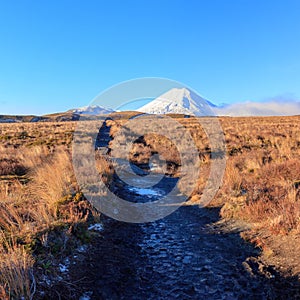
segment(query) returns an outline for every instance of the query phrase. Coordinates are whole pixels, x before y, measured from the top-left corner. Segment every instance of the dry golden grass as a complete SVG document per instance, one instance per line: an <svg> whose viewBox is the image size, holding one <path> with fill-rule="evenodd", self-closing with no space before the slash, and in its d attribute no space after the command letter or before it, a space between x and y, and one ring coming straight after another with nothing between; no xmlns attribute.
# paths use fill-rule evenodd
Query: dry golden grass
<svg viewBox="0 0 300 300"><path fill-rule="evenodd" d="M36 289L35 281L33 273L33 267L34 261L31 255L26 252L22 246L17 245L10 241L3 241L3 238L1 238L0 255L0 268L1 272L0 281L0 293L1 299L20 299L21 296L25 299L32 299L35 293Z"/></svg>
<svg viewBox="0 0 300 300"><path fill-rule="evenodd" d="M219 200L225 199L222 211L222 216L240 218L254 223L258 227L271 230L275 233L299 233L300 220L299 215L299 170L300 146L298 134L299 130L299 117L280 117L276 118L238 118L222 120L227 142L228 158L224 184L219 194Z"/></svg>
<svg viewBox="0 0 300 300"><path fill-rule="evenodd" d="M34 123L0 124L0 230L1 234L0 253L0 299L21 298L30 299L34 293L35 281L33 270L34 261L30 246L38 238L43 245L47 235L55 226L68 225L71 231L87 219L88 204L83 200L73 174L70 151L72 135L77 122L54 123ZM219 118L225 134L227 153L227 165L222 187L210 205L221 206L221 217L239 219L252 224L253 236L264 230L273 235L300 235L300 174L300 139L299 135L300 117L259 117L255 118ZM134 145L130 150L130 159L137 164L147 163L151 155L159 153L163 159L173 164L175 168L170 174L175 175L181 164L175 144L161 136L158 131L158 135L149 134L143 137L137 137ZM208 138L196 119L177 118L176 120L188 129L199 150L201 162L201 175L197 182L197 186L191 198L192 203L197 203L205 186L211 163L211 151ZM97 168L102 177L109 183L114 175L110 163L96 154ZM111 128L110 134L114 138L126 122L126 117L106 122ZM118 143L125 144L134 133L127 132L123 127L125 133L119 137ZM167 129L176 138L182 138L173 127ZM260 245L265 245L261 239L250 237L250 240ZM204 121L209 122L209 118Z"/></svg>
<svg viewBox="0 0 300 300"><path fill-rule="evenodd" d="M72 187L70 177L72 176L71 161L66 152L59 152L54 155L52 159L44 162L36 168L31 170L30 176L31 180L25 185L20 183L15 178L13 182L7 182L6 189L2 189L0 196L0 231L1 235L0 248L0 284L2 287L2 294L5 289L10 298L17 299L24 297L24 299L30 299L32 294L34 280L32 269L34 260L30 253L21 244L30 245L36 234L44 230L48 230L58 222L63 222L78 221L74 215L68 217L59 215L59 203L67 196L72 194Z"/></svg>
<svg viewBox="0 0 300 300"><path fill-rule="evenodd" d="M81 223L85 223L91 211L90 205L83 199L75 180L72 166L70 148L70 133L75 125L71 122L60 124L56 123L14 124L0 124L1 139L3 143L0 147L0 299L32 299L36 286L36 281L34 271L34 264L38 263L39 256L34 255L33 251L37 242L46 245L45 238L56 227L66 227L70 229L62 232L63 235L67 235L79 228ZM87 234L80 232L80 238L86 238ZM52 243L57 247L54 235ZM63 240L68 241L70 237L65 236ZM27 134L18 134L26 130ZM9 135L9 139L2 138ZM57 140L52 140L54 135ZM67 247L64 243L61 247Z"/></svg>
<svg viewBox="0 0 300 300"><path fill-rule="evenodd" d="M225 218L237 218L254 224L257 228L270 230L274 234L300 234L299 198L300 192L300 177L299 173L300 165L300 139L299 134L300 117L279 117L219 118L225 135L227 154L227 164L222 186L211 205L222 205L221 215ZM156 153L160 153L167 160L181 164L175 145L158 134L138 138L132 150L130 159L136 163L144 163L148 161L150 156ZM201 160L202 176L198 182L198 186L192 197L193 203L199 198L204 187L209 168L211 151L208 139L198 120L194 118L175 118L179 122L189 130L199 150ZM124 132L118 139L118 143L125 144L127 139L132 137L132 133L126 131L126 120L109 121L112 136L117 136L120 129ZM172 133L176 141L176 128L167 128ZM201 121L209 124L210 119L206 118Z"/></svg>
<svg viewBox="0 0 300 300"><path fill-rule="evenodd" d="M52 150L58 146L70 146L72 139L72 135L76 125L76 122L43 122L39 123L0 123L0 142L2 146L6 148L10 148L27 147L32 148L36 146L44 146L51 150Z"/></svg>

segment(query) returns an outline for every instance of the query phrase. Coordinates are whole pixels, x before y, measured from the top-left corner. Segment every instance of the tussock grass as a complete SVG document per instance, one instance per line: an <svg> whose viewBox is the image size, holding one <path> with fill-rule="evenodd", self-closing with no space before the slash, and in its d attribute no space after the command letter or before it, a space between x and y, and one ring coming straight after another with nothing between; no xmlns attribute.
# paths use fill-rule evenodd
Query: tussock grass
<svg viewBox="0 0 300 300"><path fill-rule="evenodd" d="M71 232L78 232L82 239L89 239L79 225L86 221L89 215L90 208L84 200L76 183L72 168L70 148L76 122L64 123L36 123L0 124L0 275L0 299L30 299L34 293L35 283L34 265L37 261L33 254L31 245L37 240L48 249L53 235L52 231L54 227L65 228L59 232L62 248L56 247L59 251L64 248ZM227 165L222 187L210 206L222 206L221 217L244 220L252 225L253 237L265 230L274 235L300 235L300 139L299 135L300 117L219 118L225 135L227 153ZM170 176L176 176L181 164L175 143L165 138L158 133L137 137L129 153L130 159L137 164L146 164L152 156L158 154L166 161L173 164L174 170L170 171ZM191 198L193 204L200 200L210 170L211 158L211 151L208 138L196 118L176 118L189 131L198 149L201 162L201 171L196 188ZM134 134L121 127L128 122L126 118L121 117L116 120L107 121L107 125L111 127L110 135L115 138L121 128L125 132L118 137L118 143L125 145ZM109 183L114 175L110 162L104 159L96 153L96 164L101 177ZM167 129L175 140L184 138L173 127ZM203 122L209 123L209 118L205 118Z"/></svg>
<svg viewBox="0 0 300 300"><path fill-rule="evenodd" d="M23 299L33 299L36 289L36 285L35 280L33 274L33 267L34 261L31 255L26 252L23 247L18 245L11 241L9 241L5 238L3 232L0 236L1 243L0 248L0 293L1 299L19 299L23 296Z"/></svg>
<svg viewBox="0 0 300 300"><path fill-rule="evenodd" d="M76 183L71 161L69 133L73 125L67 123L57 127L58 123L38 124L13 124L15 131L5 124L0 124L0 140L5 141L0 147L0 299L32 299L36 289L37 282L34 265L39 263L39 256L34 253L37 249L42 253L50 251L51 257L56 253L61 253L67 246L68 241L72 246L71 235L76 235L77 239L88 240L88 233L84 231L87 225L83 225L94 212L87 201L83 198ZM56 131L58 137L63 138L57 143L48 143L47 139L52 138ZM47 143L35 145L35 140L43 139ZM3 139L3 135L11 135L10 139ZM35 137L21 144L20 141L28 139ZM60 231L56 231L55 228L65 228ZM19 134L26 129L27 134ZM58 237L54 232L60 232ZM106 165L99 162L100 166ZM37 247L43 247L40 251ZM51 130L52 136L48 135ZM67 129L68 134L64 134Z"/></svg>
<svg viewBox="0 0 300 300"><path fill-rule="evenodd" d="M300 155L299 130L299 117L276 117L260 118L222 118L222 123L226 136L228 155L227 167L223 186L220 191L217 201L223 205L221 215L226 218L238 218L252 223L257 231L268 230L273 234L299 234L300 225L299 206L300 187L299 182Z"/></svg>
<svg viewBox="0 0 300 300"><path fill-rule="evenodd" d="M300 194L300 177L299 173L300 165L300 140L299 136L300 122L300 116L292 117L261 117L219 118L224 131L227 151L227 164L223 184L214 200L210 205L222 206L221 216L225 218L235 218L251 223L259 230L270 230L272 234L300 234L299 200ZM200 167L202 171L192 198L193 203L200 199L208 174L211 157L209 141L199 121L194 118L177 118L176 121L180 122L190 133L199 150L200 159L202 163ZM153 153L160 153L168 160L173 160L180 166L180 161L174 145L166 139L162 138L159 133L140 138L135 143L131 152L131 160L136 163L146 162ZM121 128L125 133L119 137L119 143L126 143L126 137L131 137L131 133L126 132L126 120L118 120L109 122L112 127L111 134L116 137ZM176 132L176 127L166 129L173 135L175 140L182 138ZM200 121L208 126L210 122L209 118L204 118Z"/></svg>

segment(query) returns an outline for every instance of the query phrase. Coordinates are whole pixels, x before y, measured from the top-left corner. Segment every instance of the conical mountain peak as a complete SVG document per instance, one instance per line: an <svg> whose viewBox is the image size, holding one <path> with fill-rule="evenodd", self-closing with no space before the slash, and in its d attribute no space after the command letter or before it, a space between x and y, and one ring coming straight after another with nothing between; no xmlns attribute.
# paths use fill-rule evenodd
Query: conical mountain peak
<svg viewBox="0 0 300 300"><path fill-rule="evenodd" d="M214 106L208 102L197 94L186 88L172 88L172 89L161 95L149 103L138 109L139 111L151 114L165 114L172 113L192 115L201 116L209 115L213 115L213 110L210 108Z"/></svg>

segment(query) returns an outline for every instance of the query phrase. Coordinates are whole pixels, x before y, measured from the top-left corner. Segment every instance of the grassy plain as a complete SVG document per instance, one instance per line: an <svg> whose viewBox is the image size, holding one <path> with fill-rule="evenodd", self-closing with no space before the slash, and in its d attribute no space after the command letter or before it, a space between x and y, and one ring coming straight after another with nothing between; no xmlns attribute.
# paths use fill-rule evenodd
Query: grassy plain
<svg viewBox="0 0 300 300"><path fill-rule="evenodd" d="M92 233L87 230L90 223L99 220L99 215L84 198L76 182L72 166L71 155L72 138L77 122L0 123L0 299L31 299L39 287L37 279L55 271L55 263L60 255L71 252L76 247L92 239ZM240 234L246 239L262 249L264 259L270 263L296 274L300 272L300 263L296 257L299 250L297 240L300 236L300 138L299 133L300 117L285 117L219 118L225 136L227 164L223 183L216 196L209 206L220 206L220 217L226 221L234 221L247 224L247 229ZM136 140L130 151L130 160L139 165L146 164L150 156L158 153L167 161L169 174L175 176L180 173L180 157L174 143L160 135L149 134ZM200 153L201 167L201 175L189 202L196 205L201 197L211 165L211 150L208 138L197 120L193 118L176 117L176 121L188 129ZM108 122L111 136L115 137L121 128L126 127L127 116L121 115ZM99 158L99 172L109 180L113 172L106 161ZM128 132L118 137L118 143L126 142L130 134ZM172 134L177 131L175 127L169 129Z"/></svg>

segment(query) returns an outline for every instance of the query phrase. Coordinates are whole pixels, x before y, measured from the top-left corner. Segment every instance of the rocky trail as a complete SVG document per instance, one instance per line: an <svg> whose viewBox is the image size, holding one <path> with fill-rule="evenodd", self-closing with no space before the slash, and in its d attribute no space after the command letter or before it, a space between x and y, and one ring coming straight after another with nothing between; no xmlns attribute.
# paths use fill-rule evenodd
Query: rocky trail
<svg viewBox="0 0 300 300"><path fill-rule="evenodd" d="M217 221L219 217L218 209L207 209L196 206L183 206L165 218L153 222L138 224L120 222L103 215L102 220L104 229L90 247L89 251L83 255L83 259L71 270L73 282L80 282L81 291L86 293L81 299L206 299L297 299L299 295L296 283L282 277L271 268L262 265L258 258L259 251L243 241L237 233L228 233L208 230L208 225ZM155 193L147 193L143 190L123 188L118 192L135 201L153 200Z"/></svg>
<svg viewBox="0 0 300 300"><path fill-rule="evenodd" d="M81 295L80 300L101 299L156 299L229 299L300 299L300 289L297 278L291 278L283 277L270 266L266 266L259 260L259 250L244 241L240 236L238 231L211 230L211 225L219 220L219 212L217 208L210 209L187 205L181 207L171 214L157 221L137 224L118 221L102 214L103 231L92 242L87 251L81 252L76 263L71 266L69 276L74 285ZM124 184L117 178L118 183L114 193L125 200L137 203L143 203L156 200L169 192L176 184L176 178L165 177L160 183L149 188L137 188ZM109 141L109 128L105 123L101 134L102 138L98 145L100 150L108 147ZM152 186L147 181L151 176L139 176L140 184L144 182L144 186Z"/></svg>

